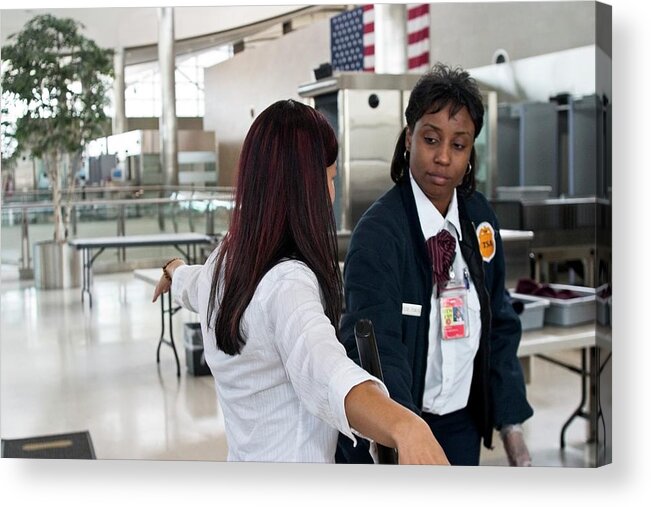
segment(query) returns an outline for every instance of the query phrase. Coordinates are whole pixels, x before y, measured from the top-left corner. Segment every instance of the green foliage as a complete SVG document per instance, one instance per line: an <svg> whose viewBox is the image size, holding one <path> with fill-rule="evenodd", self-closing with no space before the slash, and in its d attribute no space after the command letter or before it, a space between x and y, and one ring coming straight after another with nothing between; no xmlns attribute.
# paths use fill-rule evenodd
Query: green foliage
<svg viewBox="0 0 651 507"><path fill-rule="evenodd" d="M12 123L7 120L8 111L3 102L0 112L0 116L2 120L0 123L0 139L1 141L0 150L2 154L2 169L10 169L15 166L19 155L17 148L17 142L13 136L15 127Z"/></svg>
<svg viewBox="0 0 651 507"><path fill-rule="evenodd" d="M66 214L62 213L62 190L64 176L61 165L68 160L67 187L73 187L75 171L72 161L78 161L87 142L103 135L102 128L106 123L105 109L113 71L112 50L102 49L80 32L82 25L73 19L60 19L50 15L40 15L31 19L20 32L9 37L10 43L2 47L2 103L20 109L15 122L6 122L3 114L2 133L3 137L2 148L3 162L10 163L23 151L29 151L33 157L43 159L52 188L52 200L55 229L54 240L62 243L67 236L67 226L70 214L70 191L66 205Z"/></svg>
<svg viewBox="0 0 651 507"><path fill-rule="evenodd" d="M3 102L15 101L25 106L23 113L12 126L4 125L5 134L16 139L18 151L29 149L34 157L44 157L48 152L69 153L78 153L89 140L101 136L106 117L104 109L107 104L112 72L112 50L103 49L79 32L83 25L72 19L59 19L50 15L40 15L31 19L20 32L9 37L10 43L2 47L2 78Z"/></svg>

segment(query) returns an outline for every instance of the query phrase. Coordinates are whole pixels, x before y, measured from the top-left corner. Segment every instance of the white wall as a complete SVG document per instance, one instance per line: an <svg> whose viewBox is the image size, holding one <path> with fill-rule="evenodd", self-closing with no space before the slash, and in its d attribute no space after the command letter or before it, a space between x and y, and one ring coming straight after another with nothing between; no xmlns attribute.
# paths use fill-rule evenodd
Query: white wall
<svg viewBox="0 0 651 507"><path fill-rule="evenodd" d="M595 94L606 95L612 100L612 82L610 57L595 45L581 47L522 59L504 64L484 66L469 70L472 76L485 85L500 92L500 100L517 102L522 101L534 101L547 102L550 97L562 93L568 93L574 96L579 96Z"/></svg>
<svg viewBox="0 0 651 507"><path fill-rule="evenodd" d="M232 178L242 142L253 120L251 113L255 116L276 100L291 98L302 101L297 92L298 86L314 80L313 69L330 60L329 37L329 20L322 20L253 49L237 54L231 59L205 70L205 106L204 129L215 131L218 142L220 184L229 185L233 183Z"/></svg>
<svg viewBox="0 0 651 507"><path fill-rule="evenodd" d="M432 63L438 60L468 68L478 67L491 64L494 52L498 49L505 49L513 60L595 44L595 2L580 1L576 2L500 2L478 3L430 3L430 38Z"/></svg>

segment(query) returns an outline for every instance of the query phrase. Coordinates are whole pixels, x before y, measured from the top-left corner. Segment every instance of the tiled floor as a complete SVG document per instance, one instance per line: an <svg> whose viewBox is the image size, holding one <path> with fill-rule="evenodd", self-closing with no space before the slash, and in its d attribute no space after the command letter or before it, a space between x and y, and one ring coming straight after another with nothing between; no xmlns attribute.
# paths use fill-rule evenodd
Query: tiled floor
<svg viewBox="0 0 651 507"><path fill-rule="evenodd" d="M19 281L15 266L2 267L1 304L1 438L15 438L86 430L90 432L98 459L187 460L224 460L227 452L222 416L210 376L196 377L187 374L184 363L183 324L197 319L183 310L174 317L174 333L181 361L181 376L178 380L171 348L162 347L160 365L156 365L156 347L160 333L160 305L150 303L152 287L129 273L96 275L94 279L94 305L92 310L81 304L79 289L56 291L35 290L32 282ZM562 425L578 404L580 395L578 375L536 359L532 383L528 387L528 395L536 414L524 426L534 465L584 467L593 463L593 446L586 444L586 422L579 418L569 427L565 452L559 451L559 433ZM500 442L496 437L496 449L482 453L482 465L506 465L506 460ZM565 360L578 362L578 353L572 351L561 356Z"/></svg>

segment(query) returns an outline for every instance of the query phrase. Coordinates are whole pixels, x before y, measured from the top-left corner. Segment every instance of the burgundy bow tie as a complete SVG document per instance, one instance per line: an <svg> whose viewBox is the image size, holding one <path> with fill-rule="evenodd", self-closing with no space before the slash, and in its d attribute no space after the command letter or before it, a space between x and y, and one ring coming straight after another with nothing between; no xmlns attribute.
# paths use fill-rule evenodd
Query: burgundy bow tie
<svg viewBox="0 0 651 507"><path fill-rule="evenodd" d="M455 252L456 244L456 240L451 233L444 229L437 234L427 240L427 249L432 263L433 275L433 280L439 287L449 280L449 272Z"/></svg>

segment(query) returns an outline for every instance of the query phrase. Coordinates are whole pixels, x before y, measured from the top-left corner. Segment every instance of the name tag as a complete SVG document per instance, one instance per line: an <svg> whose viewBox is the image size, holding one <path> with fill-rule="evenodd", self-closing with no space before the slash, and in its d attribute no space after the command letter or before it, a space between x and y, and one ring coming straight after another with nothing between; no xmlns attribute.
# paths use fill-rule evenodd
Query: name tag
<svg viewBox="0 0 651 507"><path fill-rule="evenodd" d="M421 316L422 306L423 305L419 305L407 303L403 303L402 306L402 315L410 316L414 316L418 317Z"/></svg>

